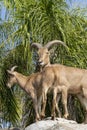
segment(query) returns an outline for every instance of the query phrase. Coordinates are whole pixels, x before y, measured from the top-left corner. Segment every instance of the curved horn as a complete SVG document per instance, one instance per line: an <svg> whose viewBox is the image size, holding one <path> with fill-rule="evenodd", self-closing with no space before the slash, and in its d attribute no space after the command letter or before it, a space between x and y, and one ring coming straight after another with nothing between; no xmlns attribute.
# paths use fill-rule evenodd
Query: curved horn
<svg viewBox="0 0 87 130"><path fill-rule="evenodd" d="M8 74L13 75L13 71L9 70L7 70Z"/></svg>
<svg viewBox="0 0 87 130"><path fill-rule="evenodd" d="M16 67L17 68L19 66L13 66L11 69L11 71L14 71Z"/></svg>
<svg viewBox="0 0 87 130"><path fill-rule="evenodd" d="M42 48L42 45L38 43L32 43L31 45L31 49L33 47L37 49Z"/></svg>
<svg viewBox="0 0 87 130"><path fill-rule="evenodd" d="M49 49L47 50L51 49L52 46L58 44L56 45L61 44L66 47L67 47L65 43L59 40L54 40L49 42L44 46L47 48Z"/></svg>

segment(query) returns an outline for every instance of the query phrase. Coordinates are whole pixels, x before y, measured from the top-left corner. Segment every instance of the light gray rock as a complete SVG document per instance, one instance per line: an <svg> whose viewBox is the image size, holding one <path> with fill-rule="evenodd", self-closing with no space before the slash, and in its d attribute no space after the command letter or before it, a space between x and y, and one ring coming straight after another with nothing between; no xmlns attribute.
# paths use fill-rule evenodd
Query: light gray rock
<svg viewBox="0 0 87 130"><path fill-rule="evenodd" d="M63 118L57 118L54 120L49 119L51 118L46 118L45 120L39 121L30 125L31 126L26 127L25 130L87 130L87 124L79 124L76 122L71 120L67 120Z"/></svg>

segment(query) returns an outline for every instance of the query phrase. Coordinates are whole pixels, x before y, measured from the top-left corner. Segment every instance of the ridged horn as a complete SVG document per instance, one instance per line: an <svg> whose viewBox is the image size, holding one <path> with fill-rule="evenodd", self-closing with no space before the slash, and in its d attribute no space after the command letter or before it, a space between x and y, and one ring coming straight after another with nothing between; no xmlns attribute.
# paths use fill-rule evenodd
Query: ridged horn
<svg viewBox="0 0 87 130"><path fill-rule="evenodd" d="M42 45L38 43L32 43L31 45L31 49L34 48L38 49L42 48Z"/></svg>
<svg viewBox="0 0 87 130"><path fill-rule="evenodd" d="M51 49L52 46L55 45L61 44L66 47L67 47L65 43L59 40L54 40L49 42L44 46L47 48L49 49L47 50Z"/></svg>
<svg viewBox="0 0 87 130"><path fill-rule="evenodd" d="M13 72L11 70L7 70L8 74L13 75Z"/></svg>
<svg viewBox="0 0 87 130"><path fill-rule="evenodd" d="M13 71L19 66L13 66L11 69L11 71Z"/></svg>

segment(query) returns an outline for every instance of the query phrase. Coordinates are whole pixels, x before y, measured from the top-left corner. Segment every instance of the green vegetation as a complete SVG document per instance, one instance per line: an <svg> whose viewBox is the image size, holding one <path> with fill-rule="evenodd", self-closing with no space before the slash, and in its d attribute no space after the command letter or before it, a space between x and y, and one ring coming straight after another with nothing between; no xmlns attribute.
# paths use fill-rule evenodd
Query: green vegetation
<svg viewBox="0 0 87 130"><path fill-rule="evenodd" d="M21 123L25 126L29 124L34 121L34 113L32 109L32 102L21 89L17 86L16 86L10 90L6 87L7 75L6 70L14 65L18 65L18 71L22 72L24 74L28 75L33 72L35 71L35 66L34 55L32 59L32 53L30 49L30 44L33 42L38 42L44 44L45 44L50 41L56 39L64 41L67 45L69 49L66 49L62 46L56 47L54 48L54 52L55 52L53 56L51 56L51 62L54 63L59 63L71 66L82 68L87 68L87 19L86 17L87 11L85 8L81 9L81 8L70 9L65 1L66 0L3 0L1 5L4 5L6 9L6 16L4 21L0 20L0 75L0 117L7 121L11 122L12 125L21 125ZM74 115L73 119L77 119L79 123L80 122L83 121L84 117L84 113L82 108L79 104L77 99L75 98L70 98L69 104L70 107L70 103L74 108L75 112L70 116ZM48 106L47 110L49 111L51 105L46 105ZM48 112L45 113L50 116ZM60 107L62 108L61 104L60 102ZM73 111L74 110L70 110L70 112ZM25 115L28 114L28 116ZM78 116L81 115L80 117Z"/></svg>

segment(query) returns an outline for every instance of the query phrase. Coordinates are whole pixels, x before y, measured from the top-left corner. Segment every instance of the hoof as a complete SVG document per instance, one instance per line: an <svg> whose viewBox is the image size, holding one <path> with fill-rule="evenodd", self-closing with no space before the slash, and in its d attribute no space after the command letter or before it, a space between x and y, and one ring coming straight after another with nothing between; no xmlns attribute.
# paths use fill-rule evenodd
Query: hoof
<svg viewBox="0 0 87 130"><path fill-rule="evenodd" d="M66 120L69 116L69 114L65 114L64 117Z"/></svg>
<svg viewBox="0 0 87 130"><path fill-rule="evenodd" d="M35 119L35 122L37 122L41 120L42 119Z"/></svg>
<svg viewBox="0 0 87 130"><path fill-rule="evenodd" d="M42 119L46 118L45 117L44 113L43 115L42 113L40 117L42 118L40 119Z"/></svg>
<svg viewBox="0 0 87 130"><path fill-rule="evenodd" d="M42 119L39 117L35 119L35 122L40 121Z"/></svg>
<svg viewBox="0 0 87 130"><path fill-rule="evenodd" d="M51 120L55 120L55 116L53 114L51 117Z"/></svg>
<svg viewBox="0 0 87 130"><path fill-rule="evenodd" d="M55 120L55 117L53 116L52 115L51 120Z"/></svg>

